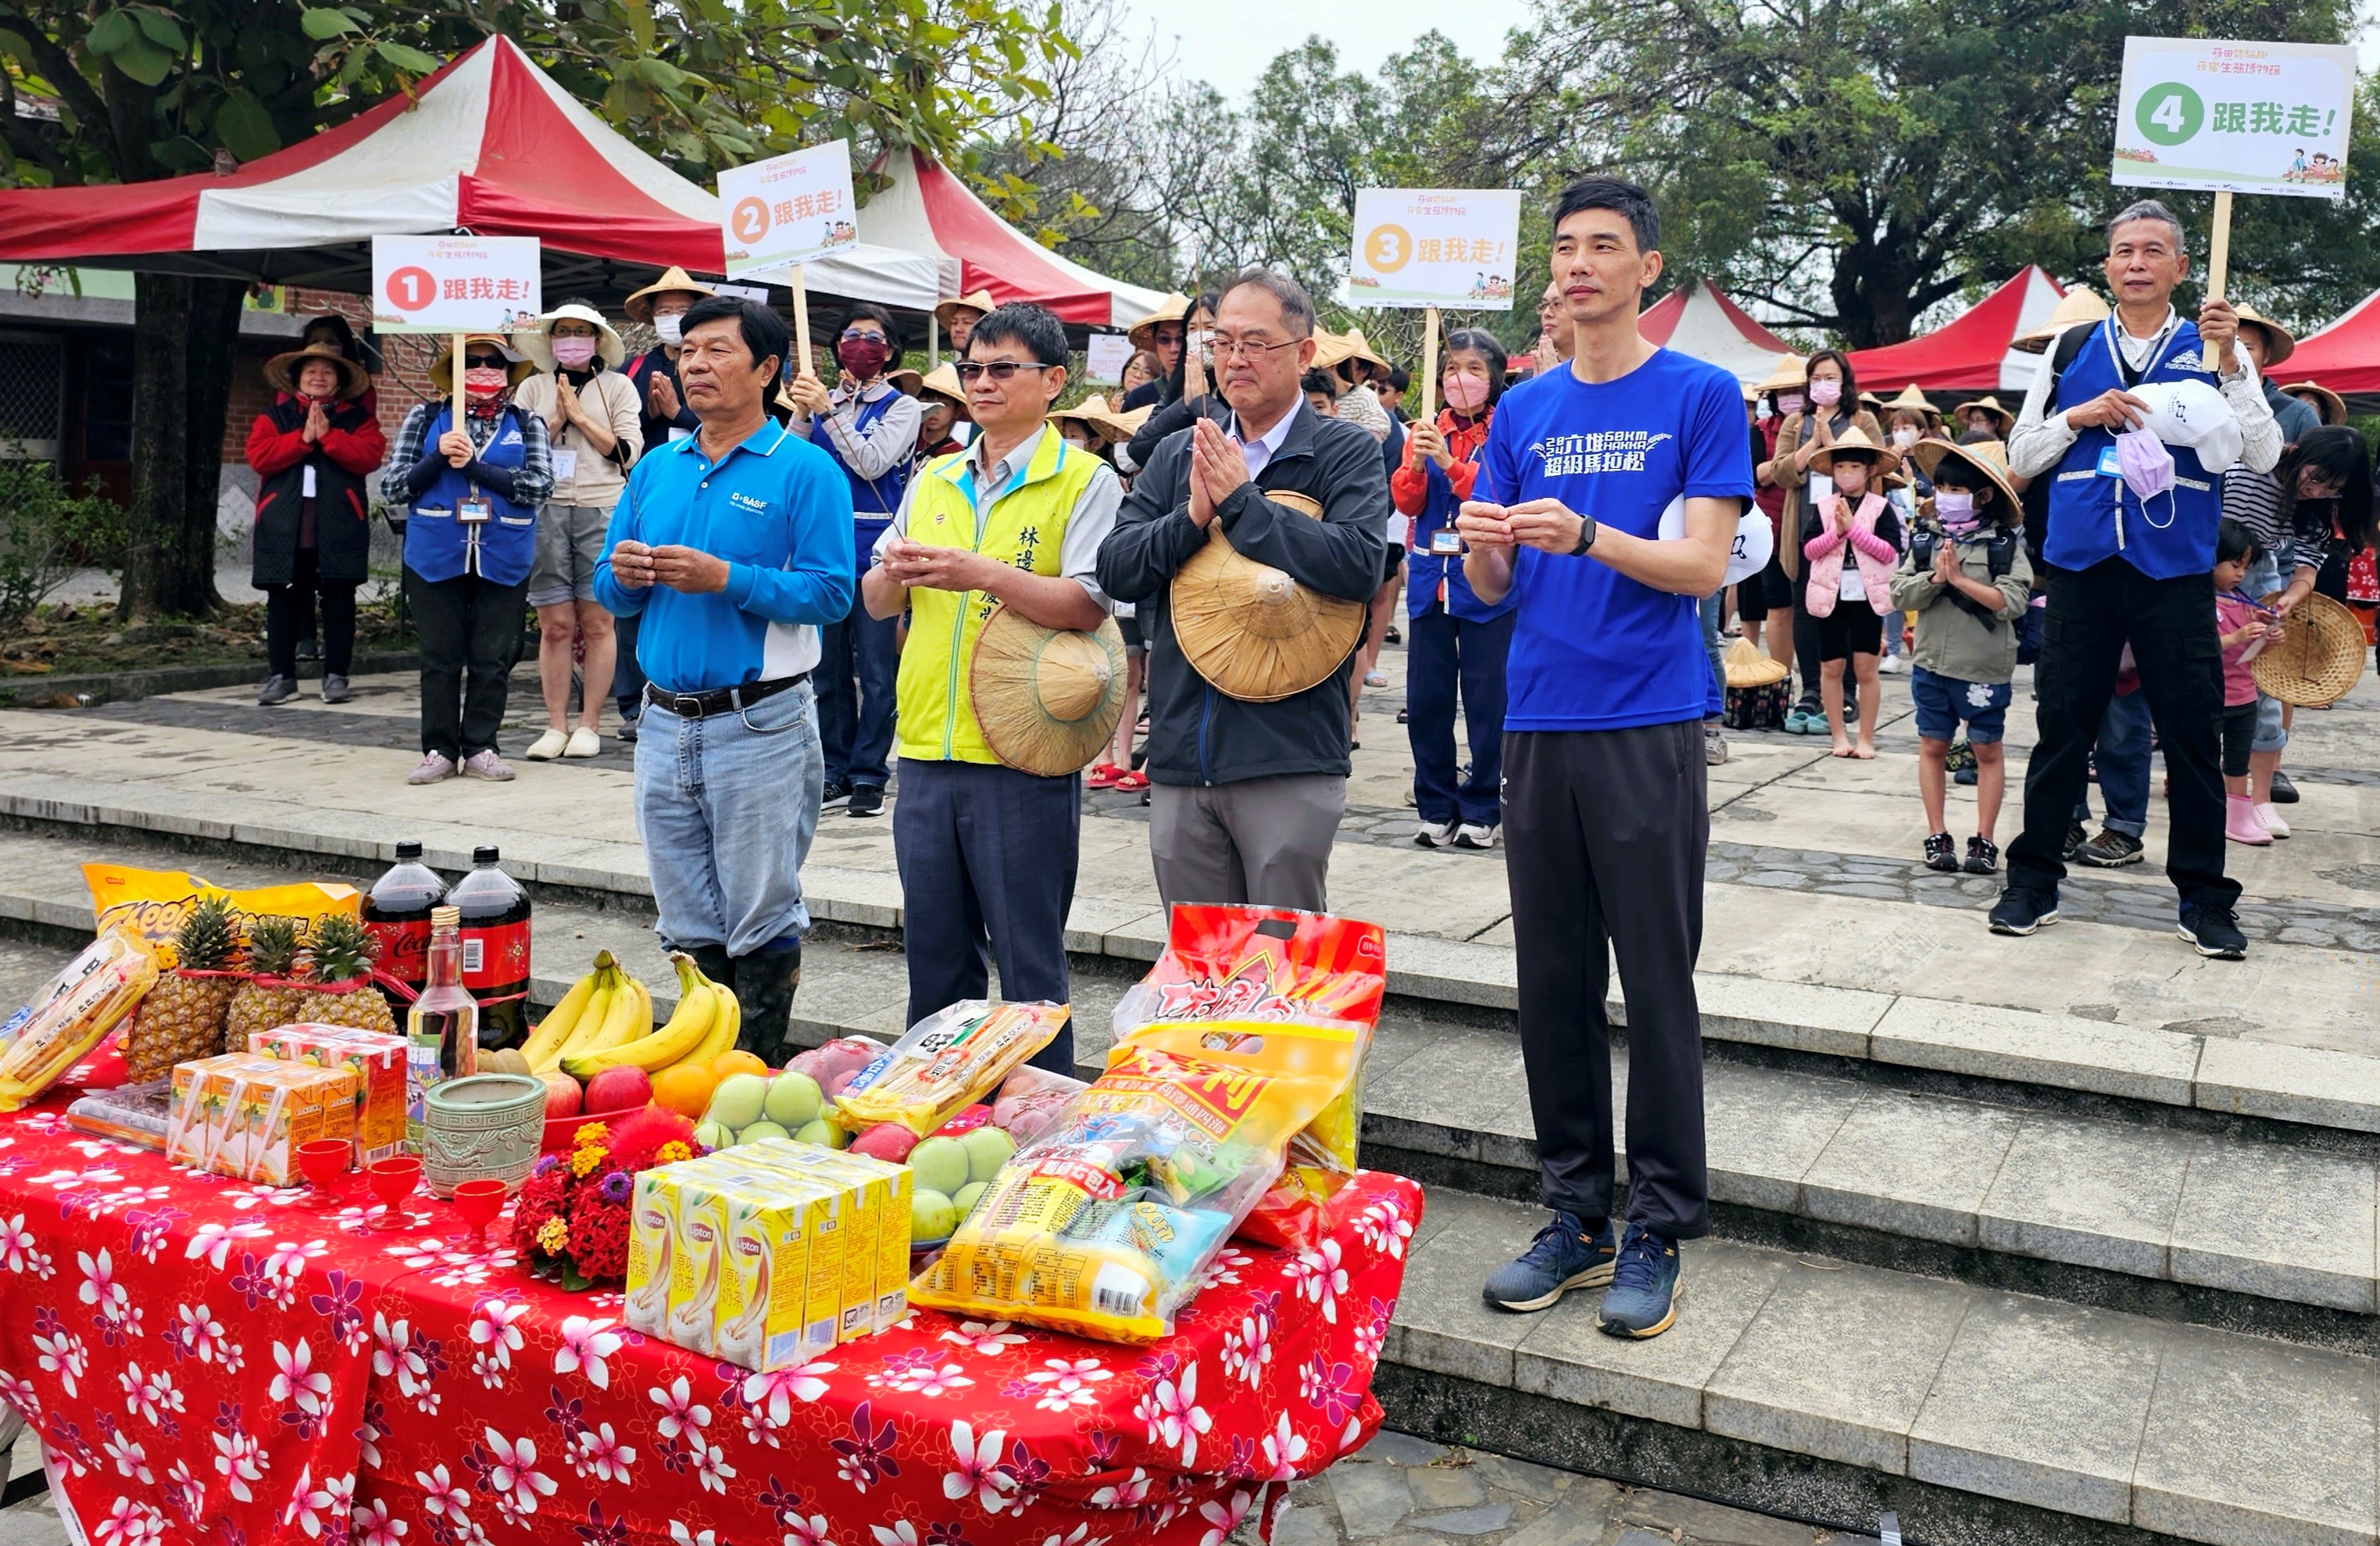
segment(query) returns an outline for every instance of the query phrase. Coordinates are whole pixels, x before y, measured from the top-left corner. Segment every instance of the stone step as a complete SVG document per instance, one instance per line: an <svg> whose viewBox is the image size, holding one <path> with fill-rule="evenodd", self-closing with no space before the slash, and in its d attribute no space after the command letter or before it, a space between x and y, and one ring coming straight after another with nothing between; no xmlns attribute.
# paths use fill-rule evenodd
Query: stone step
<svg viewBox="0 0 2380 1546"><path fill-rule="evenodd" d="M1477 1295L1485 1272L1524 1250L1542 1215L1521 1206L1433 1188L1375 1385L1391 1427L1638 1483L1694 1491L1730 1504L1823 1522L1874 1524L1881 1509L1896 1509L1908 1540L1976 1546L2179 1540L2232 1546L2372 1546L2380 1532L2380 1368L2372 1359L1721 1240L1686 1243L1677 1325L1649 1342L1612 1339L1596 1330L1594 1295L1579 1292L1536 1316L1512 1316L1485 1308Z"/></svg>
<svg viewBox="0 0 2380 1546"><path fill-rule="evenodd" d="M2219 1018L2204 1031L2151 1026L1902 992L1882 992L1737 973L1697 973L1706 1039L1710 1041L1876 1065L1937 1089L1973 1080L2098 1101L2192 1108L2267 1121L2380 1134L2380 1055L2243 1037ZM79 836L85 844L163 843L207 856L206 870L226 855L363 880L392 861L397 824L380 813L263 798L230 805L223 793L161 783L79 782L27 773L0 790L0 818L25 833ZM506 870L544 895L602 907L650 911L650 884L638 845L406 819L402 834L420 838L431 864L450 870L468 868L473 846L500 835ZM1390 992L1454 1018L1509 1028L1517 996L1511 944L1391 931L1388 947ZM1083 895L1070 917L1066 945L1078 957L1135 972L1161 949L1164 914L1155 906ZM812 862L803 878L815 919L868 930L897 931L903 917L898 878L889 872ZM1615 980L1609 1005L1616 1024L1624 1022L1624 1003ZM1803 897L1803 908L1849 905L1829 897Z"/></svg>
<svg viewBox="0 0 2380 1546"><path fill-rule="evenodd" d="M2340 1149L2264 1142L2207 1114L2163 1107L2168 1123L2019 1106L1712 1055L1705 1064L1710 1184L1721 1233L2128 1310L2380 1354L2380 1260L2374 1260L2380 1154L2361 1133L2325 1133ZM1533 1200L1538 1195L1534 1138L1518 1041L1510 1031L1448 1022L1417 1000L1391 1004L1366 1064L1364 1138L1370 1163L1492 1196ZM897 1037L905 1022L906 972L897 943L878 937L814 937L794 1009L793 1034L807 1044L848 1033ZM534 1003L555 1003L599 949L608 949L650 986L660 1016L674 1007L675 981L642 914L545 901L533 913ZM66 943L90 926L79 845L55 837L0 832L0 916L29 918ZM1137 971L1096 958L1075 975L1075 1057L1086 1078L1103 1067L1111 1009ZM218 883L238 886L288 880L283 867L229 858L206 866ZM170 853L117 846L110 858L170 865ZM1625 1110L1628 1060L1614 1050L1614 1107Z"/></svg>

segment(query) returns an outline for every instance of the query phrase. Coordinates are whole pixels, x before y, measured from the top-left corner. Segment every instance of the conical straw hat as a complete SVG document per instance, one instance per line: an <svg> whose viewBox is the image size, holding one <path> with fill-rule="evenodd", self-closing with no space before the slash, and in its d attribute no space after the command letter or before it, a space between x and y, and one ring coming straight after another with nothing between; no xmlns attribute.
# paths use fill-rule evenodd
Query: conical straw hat
<svg viewBox="0 0 2380 1546"><path fill-rule="evenodd" d="M2104 321L2109 313L2109 305L2097 292L2086 286L2078 286L2065 291L2044 323L2011 339L2011 347L2032 353L2043 353L2058 337L2074 326Z"/></svg>
<svg viewBox="0 0 2380 1546"><path fill-rule="evenodd" d="M1091 632L1044 628L1003 605L995 609L977 637L970 674L970 700L988 746L1004 765L1038 776L1062 776L1086 767L1111 739L1123 711L1127 660L1120 629L1111 617Z"/></svg>
<svg viewBox="0 0 2380 1546"><path fill-rule="evenodd" d="M1278 570L1238 554L1218 524L1210 526L1208 542L1177 572L1170 591L1173 631L1185 657L1201 676L1223 694L1244 701L1272 703L1324 682L1347 659L1363 633L1368 609L1364 603L1322 595ZM1320 519L1321 506L1303 494L1267 490L1264 498Z"/></svg>
<svg viewBox="0 0 2380 1546"><path fill-rule="evenodd" d="M2343 399L2338 393L2315 382L2305 381L2284 387L2285 392L2314 405L2324 426L2343 425L2347 420L2347 408Z"/></svg>
<svg viewBox="0 0 2380 1546"><path fill-rule="evenodd" d="M1780 682L1791 675L1790 668L1756 648L1747 639L1738 638L1729 647L1722 658L1726 685L1730 688L1756 688Z"/></svg>
<svg viewBox="0 0 2380 1546"><path fill-rule="evenodd" d="M2368 646L2360 622L2348 607L2318 592L2310 592L2289 612L2280 639L2268 643L2250 664L2258 689L2281 702L2300 706L2327 705L2345 694L2360 680Z"/></svg>

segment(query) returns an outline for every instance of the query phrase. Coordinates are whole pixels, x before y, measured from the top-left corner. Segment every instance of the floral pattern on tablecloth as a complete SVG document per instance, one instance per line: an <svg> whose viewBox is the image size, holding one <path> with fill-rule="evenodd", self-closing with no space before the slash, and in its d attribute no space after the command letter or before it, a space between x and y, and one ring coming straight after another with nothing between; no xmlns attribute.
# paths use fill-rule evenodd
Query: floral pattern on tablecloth
<svg viewBox="0 0 2380 1546"><path fill-rule="evenodd" d="M1287 1489L1367 1439L1379 1418L1369 1393L1423 1199L1411 1180L1364 1172L1331 1203L1329 1235L1302 1250L1229 1244L1165 1342L1136 1349L1006 1322L916 1310L898 1327L790 1369L754 1375L627 1331L617 1293L569 1294L521 1273L498 1225L476 1250L448 1207L418 1196L398 1230L373 1231L368 1207L310 1208L305 1190L260 1187L174 1167L152 1152L77 1134L49 1109L0 1119L0 1391L44 1436L54 1470L95 1546L146 1546L169 1540L329 1542L331 1546L468 1546L511 1541L662 1546L1218 1546L1251 1515L1268 1532Z"/></svg>

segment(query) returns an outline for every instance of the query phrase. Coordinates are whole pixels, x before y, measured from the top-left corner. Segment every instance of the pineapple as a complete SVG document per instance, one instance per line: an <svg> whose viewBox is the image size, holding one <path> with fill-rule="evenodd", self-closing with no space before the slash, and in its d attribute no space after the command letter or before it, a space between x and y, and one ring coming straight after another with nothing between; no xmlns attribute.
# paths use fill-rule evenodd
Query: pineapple
<svg viewBox="0 0 2380 1546"><path fill-rule="evenodd" d="M176 1064L224 1053L226 1016L243 980L227 974L240 943L237 917L227 897L211 895L200 899L188 912L174 937L177 968L162 976L142 1000L125 1032L124 1053L128 1076L137 1082L164 1077Z"/></svg>
<svg viewBox="0 0 2380 1546"><path fill-rule="evenodd" d="M232 1000L225 1024L226 1050L247 1052L251 1034L275 1028L291 1020L286 1007L298 990L280 981L290 974L303 936L303 920L293 917L268 915L257 918L249 932L249 966L255 979L241 985Z"/></svg>
<svg viewBox="0 0 2380 1546"><path fill-rule="evenodd" d="M298 968L308 985L298 992L288 1010L288 1018L395 1035L397 1030L388 1002L371 983L370 974L381 943L357 917L327 915L318 919L298 958Z"/></svg>

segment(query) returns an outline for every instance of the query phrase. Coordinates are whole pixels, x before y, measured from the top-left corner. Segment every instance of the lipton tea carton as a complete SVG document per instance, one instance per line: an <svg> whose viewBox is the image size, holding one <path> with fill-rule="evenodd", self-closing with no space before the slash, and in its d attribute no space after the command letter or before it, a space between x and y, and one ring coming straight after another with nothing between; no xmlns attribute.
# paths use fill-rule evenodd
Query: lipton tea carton
<svg viewBox="0 0 2380 1546"><path fill-rule="evenodd" d="M843 1290L843 1230L852 1199L833 1184L774 1169L765 1175L742 1176L717 1194L724 1252L715 1341L718 1357L758 1371L788 1367L832 1349L836 1345Z"/></svg>
<svg viewBox="0 0 2380 1546"><path fill-rule="evenodd" d="M842 1342L893 1328L907 1315L913 1176L909 1167L811 1145L784 1143L796 1162L822 1175L839 1177L856 1189L852 1240L846 1247L844 1315L838 1335ZM774 1147L773 1139L759 1147Z"/></svg>
<svg viewBox="0 0 2380 1546"><path fill-rule="evenodd" d="M341 1026L300 1022L250 1034L249 1051L255 1054L323 1067L343 1066L353 1070L358 1079L355 1142L357 1169L405 1151L407 1110L407 1041L401 1037Z"/></svg>

